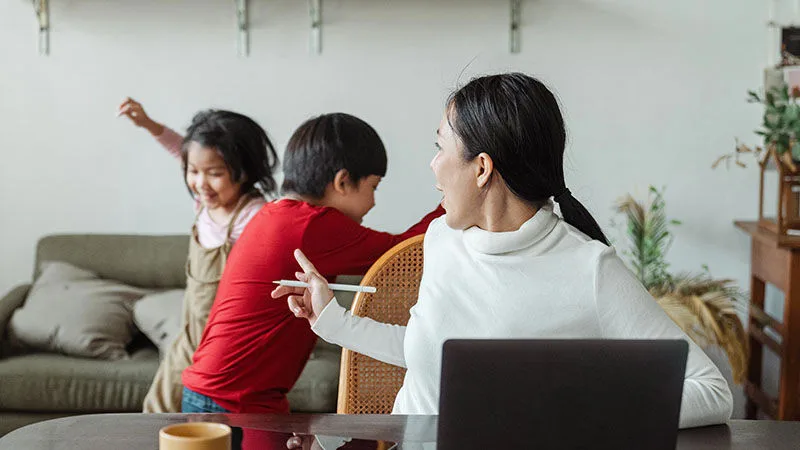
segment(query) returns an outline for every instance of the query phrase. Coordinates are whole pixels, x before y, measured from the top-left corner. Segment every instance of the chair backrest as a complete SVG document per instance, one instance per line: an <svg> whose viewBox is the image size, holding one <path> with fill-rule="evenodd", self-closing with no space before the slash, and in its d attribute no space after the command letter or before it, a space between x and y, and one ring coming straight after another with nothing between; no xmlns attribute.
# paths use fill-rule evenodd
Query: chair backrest
<svg viewBox="0 0 800 450"><path fill-rule="evenodd" d="M377 293L357 293L351 309L353 315L368 317L381 322L400 325L406 325L410 317L410 309L417 301L423 265L423 234L402 242L385 253L370 269L364 277L361 284L377 287ZM395 398L404 380L405 369L382 362L344 348L342 355L337 412L341 414L387 414L391 413Z"/></svg>

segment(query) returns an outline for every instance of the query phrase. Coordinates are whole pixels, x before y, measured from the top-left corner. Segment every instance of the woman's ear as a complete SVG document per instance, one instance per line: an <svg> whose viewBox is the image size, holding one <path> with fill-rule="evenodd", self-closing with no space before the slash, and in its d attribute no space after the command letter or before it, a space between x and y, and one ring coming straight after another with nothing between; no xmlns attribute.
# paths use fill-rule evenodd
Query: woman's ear
<svg viewBox="0 0 800 450"><path fill-rule="evenodd" d="M334 191L342 195L347 194L352 183L350 179L349 172L345 169L340 169L336 174L332 183Z"/></svg>
<svg viewBox="0 0 800 450"><path fill-rule="evenodd" d="M489 155L486 152L478 154L474 161L476 164L476 181L478 188L485 188L491 180L494 169L493 161Z"/></svg>

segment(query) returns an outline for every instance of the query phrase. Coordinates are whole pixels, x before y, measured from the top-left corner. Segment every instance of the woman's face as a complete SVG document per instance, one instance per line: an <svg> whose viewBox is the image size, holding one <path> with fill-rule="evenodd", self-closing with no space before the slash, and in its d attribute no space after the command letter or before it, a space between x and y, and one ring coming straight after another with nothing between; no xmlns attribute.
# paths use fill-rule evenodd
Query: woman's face
<svg viewBox="0 0 800 450"><path fill-rule="evenodd" d="M483 196L483 188L485 184L480 177L481 170L477 157L472 161L465 161L463 154L463 145L451 127L448 118L448 114L451 110L447 108L438 128L436 144L437 152L430 164L436 179L436 188L443 193L442 205L446 212L446 222L449 227L455 229L466 229L476 224Z"/></svg>

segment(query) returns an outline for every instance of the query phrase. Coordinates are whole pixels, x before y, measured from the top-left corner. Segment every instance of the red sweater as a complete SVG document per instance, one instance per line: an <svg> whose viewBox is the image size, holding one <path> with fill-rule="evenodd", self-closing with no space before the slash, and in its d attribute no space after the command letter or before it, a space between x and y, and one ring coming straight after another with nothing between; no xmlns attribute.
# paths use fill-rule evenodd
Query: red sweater
<svg viewBox="0 0 800 450"><path fill-rule="evenodd" d="M285 299L272 299L270 295L275 286L273 280L294 279L294 273L300 269L293 256L293 251L298 247L309 257L321 274L329 278L344 274L364 274L375 261L390 248L406 239L425 232L429 223L444 212L441 206L403 234L395 235L363 227L334 208L313 206L307 203L293 200L283 200L266 204L252 219L231 251L200 344L193 357L193 364L183 372L182 381L188 389L211 398L222 407L236 413L290 412L286 394L294 385L304 367L317 339L306 320L295 317L289 310Z"/></svg>

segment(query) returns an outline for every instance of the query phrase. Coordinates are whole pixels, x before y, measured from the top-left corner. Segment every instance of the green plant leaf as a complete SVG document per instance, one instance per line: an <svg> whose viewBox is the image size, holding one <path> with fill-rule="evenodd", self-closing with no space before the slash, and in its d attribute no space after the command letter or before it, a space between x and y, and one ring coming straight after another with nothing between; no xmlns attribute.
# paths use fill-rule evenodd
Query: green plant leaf
<svg viewBox="0 0 800 450"><path fill-rule="evenodd" d="M784 113L783 120L792 128L794 128L794 122L796 122L800 116L800 111L798 111L797 105L791 105L786 108L785 115Z"/></svg>

